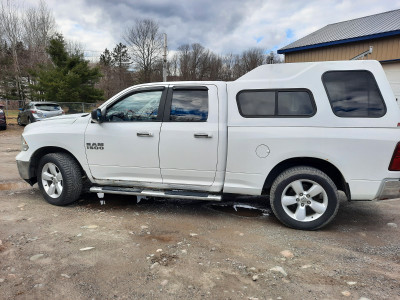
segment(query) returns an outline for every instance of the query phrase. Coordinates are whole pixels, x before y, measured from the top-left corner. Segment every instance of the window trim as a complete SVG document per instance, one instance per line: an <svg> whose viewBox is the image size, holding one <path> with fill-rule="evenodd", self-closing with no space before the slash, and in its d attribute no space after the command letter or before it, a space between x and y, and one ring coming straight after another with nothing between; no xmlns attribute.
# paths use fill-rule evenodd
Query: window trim
<svg viewBox="0 0 400 300"><path fill-rule="evenodd" d="M173 91L178 90L195 90L206 91L208 92L209 90L207 86L192 86L186 85L188 86L173 86L168 88L168 92L166 98L163 117L163 122L180 123L204 123L208 121L209 115L209 110L210 104L209 99L209 93L207 93L208 99L207 97L208 103L208 110L207 119L203 121L176 121L170 120L170 116L171 108L172 103Z"/></svg>
<svg viewBox="0 0 400 300"><path fill-rule="evenodd" d="M239 113L243 118L310 118L314 116L317 112L317 108L313 94L310 89L302 88L289 88L285 89L248 89L239 91L236 96L236 102ZM275 110L273 115L244 115L241 109L239 99L239 95L244 92L275 92ZM278 115L278 92L305 92L309 94L313 111L313 113L309 115Z"/></svg>
<svg viewBox="0 0 400 300"><path fill-rule="evenodd" d="M321 77L321 82L322 82L332 111L334 115L340 118L365 118L376 119L384 117L386 115L387 111L385 100L377 83L376 79L374 75L371 71L363 69L358 69L360 70L332 70L324 72ZM332 102L327 89L324 79L325 74L330 73L334 73L336 72L365 72L371 74L374 81L374 83L382 100L384 109L384 113L380 116L379 117L361 116L341 116L337 115L332 105Z"/></svg>
<svg viewBox="0 0 400 300"><path fill-rule="evenodd" d="M164 86L159 86L161 87L154 87L142 88L136 89L125 94L120 97L115 101L114 101L108 105L107 106L104 111L104 117L107 112L108 109L123 100L135 94L145 92L162 91L162 92L158 109L158 114L156 119L155 120L147 121L129 121L131 122L123 121L116 121L114 122L104 121L104 123L144 123L157 122L161 122L163 121L163 117L165 102L165 100L167 93L168 88Z"/></svg>

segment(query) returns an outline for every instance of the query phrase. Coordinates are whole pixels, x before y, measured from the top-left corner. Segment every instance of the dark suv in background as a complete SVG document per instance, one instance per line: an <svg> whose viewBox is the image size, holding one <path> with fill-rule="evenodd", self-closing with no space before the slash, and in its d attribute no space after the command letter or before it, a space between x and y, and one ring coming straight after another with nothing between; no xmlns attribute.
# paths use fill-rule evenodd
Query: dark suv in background
<svg viewBox="0 0 400 300"><path fill-rule="evenodd" d="M51 102L30 102L21 108L17 118L18 125L26 125L30 123L42 120L48 118L65 114L59 104Z"/></svg>
<svg viewBox="0 0 400 300"><path fill-rule="evenodd" d="M6 120L6 116L4 110L4 105L2 104L0 104L0 130L5 130L7 127Z"/></svg>

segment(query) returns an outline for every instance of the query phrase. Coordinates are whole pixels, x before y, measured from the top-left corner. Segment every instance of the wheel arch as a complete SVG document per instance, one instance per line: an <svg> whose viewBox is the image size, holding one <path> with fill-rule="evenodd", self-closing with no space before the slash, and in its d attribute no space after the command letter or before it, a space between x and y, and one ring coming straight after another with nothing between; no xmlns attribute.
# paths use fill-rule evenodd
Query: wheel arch
<svg viewBox="0 0 400 300"><path fill-rule="evenodd" d="M302 166L306 166L313 167L327 174L332 180L336 186L338 190L343 191L346 195L348 200L352 199L351 198L351 194L349 186L340 170L336 166L330 162L322 159L311 157L297 157L284 160L275 166L269 173L264 183L263 188L263 194L269 194L269 191L275 179L284 171L289 168L293 167Z"/></svg>
<svg viewBox="0 0 400 300"><path fill-rule="evenodd" d="M45 155L51 153L65 153L69 155L73 159L76 161L80 168L83 176L86 176L86 173L81 164L73 154L67 150L63 148L54 146L46 146L48 147L44 147L37 149L31 157L30 162L29 170L30 182L33 184L37 182L37 176L36 171L39 164L40 159Z"/></svg>

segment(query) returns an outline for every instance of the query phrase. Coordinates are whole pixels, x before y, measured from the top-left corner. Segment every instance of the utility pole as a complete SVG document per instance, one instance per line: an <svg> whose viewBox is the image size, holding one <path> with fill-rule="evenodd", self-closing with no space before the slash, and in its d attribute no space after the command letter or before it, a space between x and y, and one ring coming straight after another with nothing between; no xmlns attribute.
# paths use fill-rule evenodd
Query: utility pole
<svg viewBox="0 0 400 300"><path fill-rule="evenodd" d="M163 63L163 82L166 82L167 80L167 35L168 34L164 33L164 46Z"/></svg>

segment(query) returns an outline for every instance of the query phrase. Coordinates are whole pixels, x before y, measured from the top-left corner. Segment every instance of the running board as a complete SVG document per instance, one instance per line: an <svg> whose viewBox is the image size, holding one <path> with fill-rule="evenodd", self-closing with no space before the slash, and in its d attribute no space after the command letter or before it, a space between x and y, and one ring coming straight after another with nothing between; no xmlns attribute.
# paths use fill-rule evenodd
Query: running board
<svg viewBox="0 0 400 300"><path fill-rule="evenodd" d="M112 194L133 195L147 197L145 196L152 197L172 198L181 199L202 200L215 201L221 201L222 198L221 195L209 194L205 192L197 192L177 190L168 191L148 190L144 190L132 188L120 187L115 187L106 186L102 187L91 187L89 192L97 193Z"/></svg>

